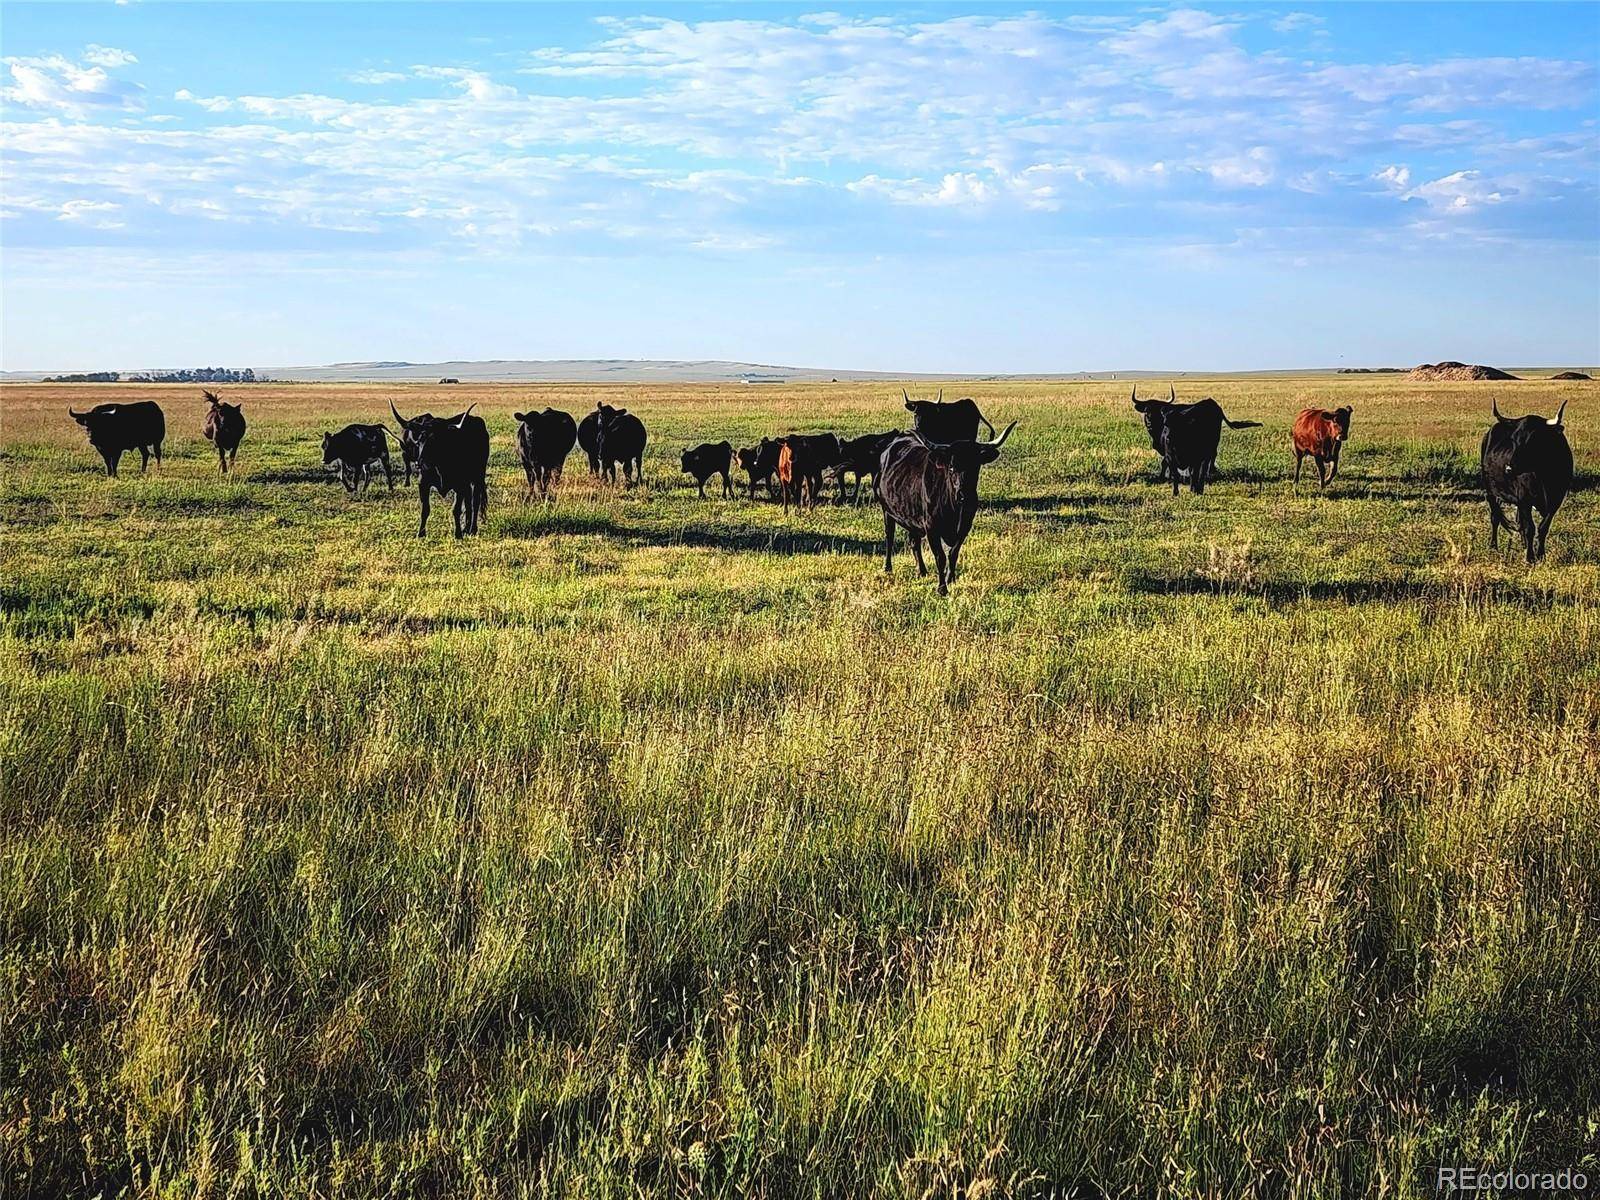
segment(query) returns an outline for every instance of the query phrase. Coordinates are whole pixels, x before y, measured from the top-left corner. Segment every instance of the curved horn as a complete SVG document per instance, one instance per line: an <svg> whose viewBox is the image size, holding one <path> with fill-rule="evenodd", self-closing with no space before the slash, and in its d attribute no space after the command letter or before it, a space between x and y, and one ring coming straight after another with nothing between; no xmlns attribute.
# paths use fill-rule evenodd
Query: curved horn
<svg viewBox="0 0 1600 1200"><path fill-rule="evenodd" d="M456 427L459 429L463 428L467 417L471 414L472 410L475 406L475 402L469 405L468 409L464 411L456 423Z"/></svg>
<svg viewBox="0 0 1600 1200"><path fill-rule="evenodd" d="M86 413L80 414L69 405L68 409L69 415L75 419L89 414Z"/></svg>
<svg viewBox="0 0 1600 1200"><path fill-rule="evenodd" d="M1492 396L1491 400L1492 404L1492 412L1497 422L1503 422L1507 420L1500 412L1497 405L1497 397Z"/></svg>
<svg viewBox="0 0 1600 1200"><path fill-rule="evenodd" d="M1003 445L1017 424L1017 420L1013 420L1005 429L997 439L986 444L998 449Z"/></svg>
<svg viewBox="0 0 1600 1200"><path fill-rule="evenodd" d="M1556 417L1548 422L1551 426L1559 428L1563 426L1563 414L1568 401L1567 399L1563 399L1557 413Z"/></svg>
<svg viewBox="0 0 1600 1200"><path fill-rule="evenodd" d="M1137 403L1137 388L1135 383L1131 389L1130 398L1130 403Z"/></svg>
<svg viewBox="0 0 1600 1200"><path fill-rule="evenodd" d="M409 431L410 427L409 423L400 415L391 399L390 403L391 411L395 418L402 428Z"/></svg>
<svg viewBox="0 0 1600 1200"><path fill-rule="evenodd" d="M902 392L903 398L908 405L910 402L910 398L907 390L903 387Z"/></svg>
<svg viewBox="0 0 1600 1200"><path fill-rule="evenodd" d="M1169 383L1169 403L1175 403L1175 386Z"/></svg>
<svg viewBox="0 0 1600 1200"><path fill-rule="evenodd" d="M937 403L942 403L942 392L943 390L942 387L938 389L937 398Z"/></svg>

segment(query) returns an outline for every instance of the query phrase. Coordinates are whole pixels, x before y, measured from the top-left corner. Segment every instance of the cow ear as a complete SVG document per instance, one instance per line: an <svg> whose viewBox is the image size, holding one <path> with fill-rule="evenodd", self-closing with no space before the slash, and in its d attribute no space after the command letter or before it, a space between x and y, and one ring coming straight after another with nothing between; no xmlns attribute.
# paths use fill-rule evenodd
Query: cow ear
<svg viewBox="0 0 1600 1200"><path fill-rule="evenodd" d="M514 420L520 423L527 420L527 414L523 412L513 412Z"/></svg>

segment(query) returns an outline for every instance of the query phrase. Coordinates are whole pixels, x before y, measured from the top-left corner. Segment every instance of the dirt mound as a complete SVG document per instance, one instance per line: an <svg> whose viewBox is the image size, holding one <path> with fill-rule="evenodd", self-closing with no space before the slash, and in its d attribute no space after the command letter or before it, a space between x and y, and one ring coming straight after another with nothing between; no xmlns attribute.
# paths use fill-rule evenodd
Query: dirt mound
<svg viewBox="0 0 1600 1200"><path fill-rule="evenodd" d="M1577 371L1565 371L1549 377L1553 380L1568 381L1583 381L1592 380L1591 376L1585 373Z"/></svg>
<svg viewBox="0 0 1600 1200"><path fill-rule="evenodd" d="M1433 364L1422 364L1412 370L1407 377L1415 380L1446 381L1512 380L1519 378L1498 369L1482 365L1471 365L1448 360Z"/></svg>

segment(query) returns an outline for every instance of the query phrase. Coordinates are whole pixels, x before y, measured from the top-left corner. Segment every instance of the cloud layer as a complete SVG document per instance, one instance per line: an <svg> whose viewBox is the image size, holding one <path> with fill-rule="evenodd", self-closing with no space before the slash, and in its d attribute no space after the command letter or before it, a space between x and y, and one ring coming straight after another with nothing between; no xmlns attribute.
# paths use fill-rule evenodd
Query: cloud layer
<svg viewBox="0 0 1600 1200"><path fill-rule="evenodd" d="M1176 253L1339 254L1361 245L1392 251L1434 244L1568 243L1592 249L1596 236L1596 67L1579 56L1418 59L1357 63L1336 59L1321 18L1305 13L1112 10L1104 16L953 15L920 21L815 14L794 19L599 19L585 45L517 47L480 62L348 65L337 89L212 96L183 86L157 97L135 55L104 45L4 62L7 245L45 249L96 246L307 252L342 250L502 255L531 250L581 256L654 252L842 254L1056 252L1105 243Z"/></svg>

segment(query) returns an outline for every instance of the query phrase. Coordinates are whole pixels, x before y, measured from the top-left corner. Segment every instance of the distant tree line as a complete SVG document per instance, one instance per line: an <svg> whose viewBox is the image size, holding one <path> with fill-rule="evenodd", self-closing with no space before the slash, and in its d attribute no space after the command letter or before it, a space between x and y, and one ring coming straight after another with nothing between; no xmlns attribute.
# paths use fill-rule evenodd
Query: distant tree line
<svg viewBox="0 0 1600 1200"><path fill-rule="evenodd" d="M48 383L99 383L123 381L141 383L214 383L233 384L265 382L266 376L259 376L250 368L239 370L216 367L204 367L161 373L154 372L136 373L124 376L119 372L97 372L60 375L43 379Z"/></svg>

